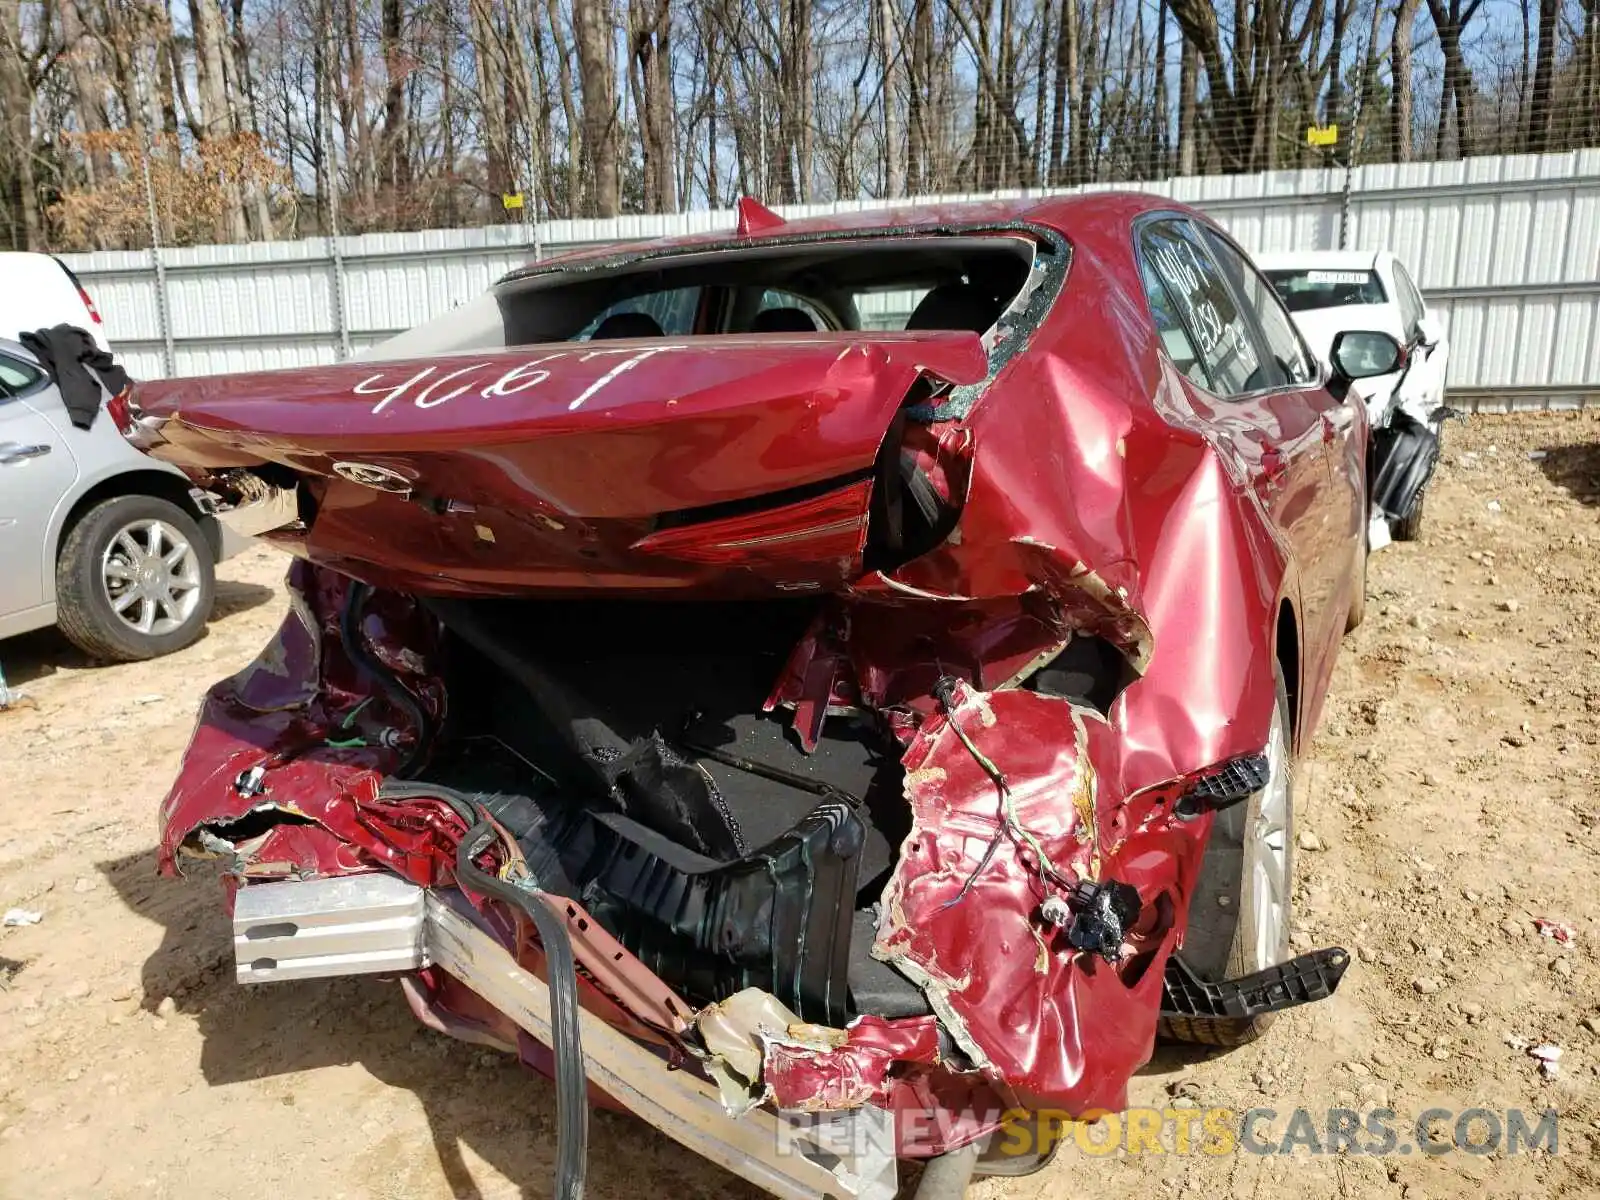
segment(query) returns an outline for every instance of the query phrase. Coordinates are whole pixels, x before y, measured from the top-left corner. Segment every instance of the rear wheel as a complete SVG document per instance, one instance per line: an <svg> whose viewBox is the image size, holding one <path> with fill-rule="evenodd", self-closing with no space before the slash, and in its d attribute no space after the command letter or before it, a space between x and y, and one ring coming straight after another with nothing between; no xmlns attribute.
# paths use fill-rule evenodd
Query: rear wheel
<svg viewBox="0 0 1600 1200"><path fill-rule="evenodd" d="M1275 663L1276 704L1266 749L1269 767L1267 785L1247 801L1216 814L1191 906L1184 952L1185 962L1202 978L1217 981L1248 975L1288 959L1293 865L1292 762L1288 697L1282 676ZM1268 1013L1249 1018L1163 1017L1158 1033L1171 1039L1227 1047L1253 1041L1269 1028L1276 1014Z"/></svg>
<svg viewBox="0 0 1600 1200"><path fill-rule="evenodd" d="M113 661L137 661L171 653L194 642L203 631L213 605L214 567L209 543L192 517L171 502L148 495L125 495L104 500L86 512L65 537L57 559L57 620L63 633L90 656Z"/></svg>

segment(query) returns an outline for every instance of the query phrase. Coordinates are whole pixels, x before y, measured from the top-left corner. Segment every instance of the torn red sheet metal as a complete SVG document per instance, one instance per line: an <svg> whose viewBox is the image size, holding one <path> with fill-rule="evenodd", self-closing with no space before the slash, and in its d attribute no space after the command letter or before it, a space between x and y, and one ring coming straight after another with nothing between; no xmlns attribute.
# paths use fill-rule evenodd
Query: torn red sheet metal
<svg viewBox="0 0 1600 1200"><path fill-rule="evenodd" d="M797 1041L774 1041L767 1047L761 1078L780 1108L797 1111L824 1111L858 1107L869 1102L888 1106L895 1081L890 1076L891 1071L912 1064L932 1065L938 1062L938 1024L932 1017L892 1022L869 1016L854 1021L838 1044L820 1047Z"/></svg>
<svg viewBox="0 0 1600 1200"><path fill-rule="evenodd" d="M1057 699L1015 690L983 694L963 688L956 710L927 720L903 760L914 825L883 901L884 916L872 954L921 980L944 1027L971 1062L993 1078L1007 1081L1025 1106L1121 1110L1127 1079L1150 1054L1166 956L1184 919L1206 830L1202 822L1180 822L1170 809L1143 812L1095 770L1116 735L1099 715ZM1046 898L1065 894L1049 876L1073 880L1115 879L1138 888L1145 918L1116 964L1073 950L1040 913ZM956 723L982 752L1005 763L1008 799L1001 798L994 780L955 734ZM1115 1007L1123 1011L1115 1023L1105 1017Z"/></svg>

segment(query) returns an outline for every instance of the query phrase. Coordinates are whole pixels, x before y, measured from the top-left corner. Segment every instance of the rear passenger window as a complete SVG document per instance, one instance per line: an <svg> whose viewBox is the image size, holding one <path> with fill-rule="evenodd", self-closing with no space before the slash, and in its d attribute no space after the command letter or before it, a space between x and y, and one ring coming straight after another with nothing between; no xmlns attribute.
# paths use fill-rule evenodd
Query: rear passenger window
<svg viewBox="0 0 1600 1200"><path fill-rule="evenodd" d="M1222 396L1239 395L1271 385L1263 382L1262 366L1248 321L1239 310L1232 293L1217 264L1190 231L1188 222L1169 220L1146 224L1140 235L1140 258L1160 283L1198 355L1213 392ZM1156 312L1157 300L1150 298L1152 312Z"/></svg>
<svg viewBox="0 0 1600 1200"><path fill-rule="evenodd" d="M1176 368L1198 386L1211 390L1212 384L1199 360L1198 353L1189 337L1170 294L1148 261L1141 258L1141 274L1156 327L1166 351Z"/></svg>
<svg viewBox="0 0 1600 1200"><path fill-rule="evenodd" d="M26 392L34 387L45 376L41 370L30 365L8 357L0 356L0 397L12 397Z"/></svg>
<svg viewBox="0 0 1600 1200"><path fill-rule="evenodd" d="M1317 367L1276 292L1237 248L1210 229L1205 229L1205 235L1214 255L1255 317L1272 361L1263 376L1263 387L1310 384L1317 378Z"/></svg>

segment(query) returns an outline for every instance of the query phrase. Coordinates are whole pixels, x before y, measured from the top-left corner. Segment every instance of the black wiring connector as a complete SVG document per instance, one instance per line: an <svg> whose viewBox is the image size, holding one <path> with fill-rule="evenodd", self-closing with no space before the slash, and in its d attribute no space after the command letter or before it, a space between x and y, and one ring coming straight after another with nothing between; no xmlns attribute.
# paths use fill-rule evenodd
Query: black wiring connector
<svg viewBox="0 0 1600 1200"><path fill-rule="evenodd" d="M1073 914L1066 931L1068 943L1076 950L1096 954L1114 965L1121 960L1123 942L1140 917L1143 903L1135 886L1116 880L1097 882L1085 880L1076 884L1068 901Z"/></svg>

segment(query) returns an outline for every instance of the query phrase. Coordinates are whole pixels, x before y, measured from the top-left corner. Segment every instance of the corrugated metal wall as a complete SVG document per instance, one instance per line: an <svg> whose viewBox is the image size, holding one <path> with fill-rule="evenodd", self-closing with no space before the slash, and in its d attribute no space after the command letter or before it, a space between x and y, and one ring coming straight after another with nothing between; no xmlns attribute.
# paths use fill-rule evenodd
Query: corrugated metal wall
<svg viewBox="0 0 1600 1200"><path fill-rule="evenodd" d="M1393 248L1410 266L1448 327L1453 349L1449 380L1457 401L1476 407L1568 406L1600 395L1600 149L1561 154L1363 167L1352 172L1347 193L1343 171L1315 170L1169 180L1137 187L1191 203L1211 214L1251 251L1337 248L1343 224L1349 248ZM483 291L497 276L532 257L535 241L544 254L576 246L729 228L734 214L723 211L394 234L339 238L336 257L327 239L163 251L172 374L188 375L319 363L336 359L344 342L357 349L426 320ZM103 252L64 256L95 297L112 339L137 376L165 375L168 350L154 260L149 252ZM790 217L884 206L870 201L780 208ZM946 202L1029 194L1003 192L936 198Z"/></svg>

